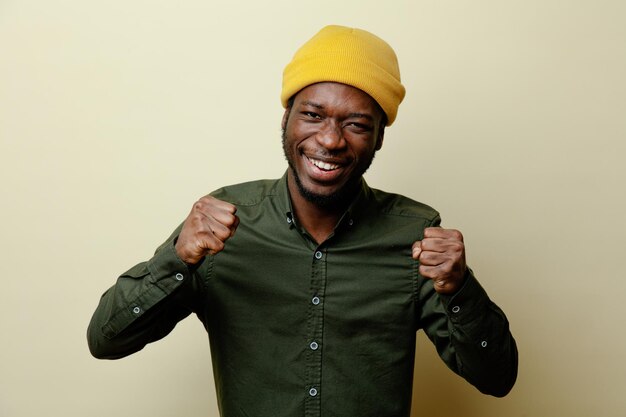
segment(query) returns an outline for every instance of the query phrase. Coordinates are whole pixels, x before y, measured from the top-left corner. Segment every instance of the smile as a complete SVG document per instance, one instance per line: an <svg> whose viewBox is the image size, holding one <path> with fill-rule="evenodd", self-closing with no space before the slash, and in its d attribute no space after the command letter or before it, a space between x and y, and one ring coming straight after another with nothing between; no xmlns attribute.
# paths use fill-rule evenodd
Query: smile
<svg viewBox="0 0 626 417"><path fill-rule="evenodd" d="M319 160L308 157L306 157L309 162L321 170L326 171L333 171L341 167L339 166L341 165L333 164Z"/></svg>

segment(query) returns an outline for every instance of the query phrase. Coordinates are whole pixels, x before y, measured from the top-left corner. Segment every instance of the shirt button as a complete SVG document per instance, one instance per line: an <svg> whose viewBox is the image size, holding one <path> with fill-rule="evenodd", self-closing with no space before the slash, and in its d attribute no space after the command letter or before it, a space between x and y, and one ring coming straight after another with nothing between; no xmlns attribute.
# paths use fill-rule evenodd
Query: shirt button
<svg viewBox="0 0 626 417"><path fill-rule="evenodd" d="M457 313L460 311L460 307L458 306L454 306L451 311L456 314Z"/></svg>
<svg viewBox="0 0 626 417"><path fill-rule="evenodd" d="M320 298L316 296L314 297L313 297L311 301L313 303L311 304L318 305L320 302Z"/></svg>
<svg viewBox="0 0 626 417"><path fill-rule="evenodd" d="M311 342L310 347L313 350L317 350L319 346L318 343L314 342Z"/></svg>
<svg viewBox="0 0 626 417"><path fill-rule="evenodd" d="M315 397L316 396L318 392L317 393L317 389L313 388L312 387L309 391L309 395L312 397Z"/></svg>
<svg viewBox="0 0 626 417"><path fill-rule="evenodd" d="M141 312L141 308L137 306L135 307L134 307L132 311L134 312L132 313L139 314Z"/></svg>
<svg viewBox="0 0 626 417"><path fill-rule="evenodd" d="M287 216L287 223L290 224L292 223L292 218L289 216Z"/></svg>
<svg viewBox="0 0 626 417"><path fill-rule="evenodd" d="M176 280L181 281L182 281L184 277L183 274L179 273L178 272L175 276Z"/></svg>
<svg viewBox="0 0 626 417"><path fill-rule="evenodd" d="M355 223L354 222L353 219L350 219L348 223L350 227L351 226Z"/></svg>
<svg viewBox="0 0 626 417"><path fill-rule="evenodd" d="M481 343L481 347L485 348L487 345L487 341L482 341Z"/></svg>
<svg viewBox="0 0 626 417"><path fill-rule="evenodd" d="M314 257L315 255L315 258L319 260L320 259L324 256L323 255L321 251L316 251Z"/></svg>

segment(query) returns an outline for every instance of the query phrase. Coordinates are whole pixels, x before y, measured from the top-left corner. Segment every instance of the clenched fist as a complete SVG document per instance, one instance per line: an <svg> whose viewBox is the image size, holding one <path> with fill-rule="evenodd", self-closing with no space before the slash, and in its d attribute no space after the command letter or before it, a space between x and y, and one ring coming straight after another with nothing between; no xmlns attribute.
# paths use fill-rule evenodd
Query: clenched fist
<svg viewBox="0 0 626 417"><path fill-rule="evenodd" d="M462 234L457 230L435 227L425 228L423 240L415 242L412 247L412 257L420 262L419 273L425 278L433 280L434 288L438 293L447 294L453 294L461 288L466 271L465 252Z"/></svg>
<svg viewBox="0 0 626 417"><path fill-rule="evenodd" d="M208 254L215 254L223 250L226 240L233 236L240 220L236 215L236 207L232 204L217 199L211 196L205 196L195 203L184 224L175 246L178 256L185 262L189 264L197 264Z"/></svg>

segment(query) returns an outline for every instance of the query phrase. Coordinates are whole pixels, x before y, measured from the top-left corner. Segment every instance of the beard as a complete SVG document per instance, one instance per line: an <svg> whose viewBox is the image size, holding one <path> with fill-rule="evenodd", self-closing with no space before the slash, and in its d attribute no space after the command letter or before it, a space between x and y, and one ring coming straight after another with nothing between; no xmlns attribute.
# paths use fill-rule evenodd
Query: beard
<svg viewBox="0 0 626 417"><path fill-rule="evenodd" d="M323 194L317 193L305 187L298 174L294 161L295 156L291 150L286 147L286 133L284 128L281 135L284 154L293 175L295 183L301 196L306 200L314 204L318 207L324 209L342 209L346 207L351 203L359 189L363 175L371 165L377 151L374 151L370 159L361 167L360 171L354 172L352 177L344 186L332 193L328 194Z"/></svg>

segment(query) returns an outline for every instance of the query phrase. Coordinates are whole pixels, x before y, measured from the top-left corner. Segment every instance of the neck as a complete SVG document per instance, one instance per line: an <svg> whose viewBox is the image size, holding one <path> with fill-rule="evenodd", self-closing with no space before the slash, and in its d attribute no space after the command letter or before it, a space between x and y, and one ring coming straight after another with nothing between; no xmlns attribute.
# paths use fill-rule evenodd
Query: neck
<svg viewBox="0 0 626 417"><path fill-rule="evenodd" d="M349 201L335 204L331 206L323 206L315 203L309 200L302 195L292 173L288 171L288 187L290 194L294 213L299 223L311 236L318 244L324 242L332 233L339 220L349 205Z"/></svg>

